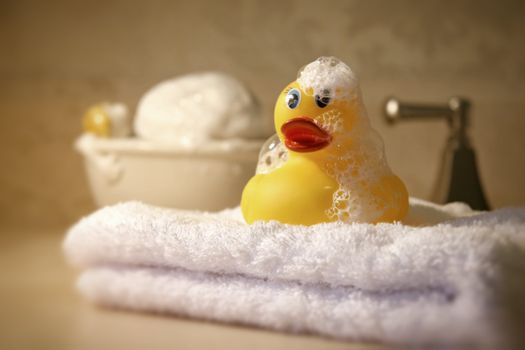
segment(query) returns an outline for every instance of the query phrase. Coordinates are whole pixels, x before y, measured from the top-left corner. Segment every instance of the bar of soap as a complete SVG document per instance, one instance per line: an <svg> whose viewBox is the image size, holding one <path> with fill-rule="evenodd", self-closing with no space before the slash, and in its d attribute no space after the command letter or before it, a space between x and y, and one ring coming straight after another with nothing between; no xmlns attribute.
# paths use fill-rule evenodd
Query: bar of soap
<svg viewBox="0 0 525 350"><path fill-rule="evenodd" d="M275 220L283 223L307 225L333 221L352 222L391 222L400 220L406 215L408 208L408 195L405 185L390 169L386 160L382 139L370 125L360 91L358 79L348 65L333 57L321 57L300 70L297 79L286 86L277 99L274 112L275 136L266 143L261 153L257 173L245 186L241 202L241 207L245 220L249 223Z"/></svg>

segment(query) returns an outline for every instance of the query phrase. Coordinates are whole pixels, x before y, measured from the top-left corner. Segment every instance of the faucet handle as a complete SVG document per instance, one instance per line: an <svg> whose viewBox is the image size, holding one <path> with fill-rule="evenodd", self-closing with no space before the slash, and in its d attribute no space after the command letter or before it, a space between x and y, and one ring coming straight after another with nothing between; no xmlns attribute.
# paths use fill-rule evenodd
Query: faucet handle
<svg viewBox="0 0 525 350"><path fill-rule="evenodd" d="M405 103L394 97L389 97L385 103L384 108L384 114L388 123L395 123L402 120L408 120L426 118L438 119L444 118L449 119L453 112L449 105L423 104Z"/></svg>
<svg viewBox="0 0 525 350"><path fill-rule="evenodd" d="M427 104L405 103L394 97L388 97L384 105L384 116L389 124L393 124L401 121L423 119L446 119L452 130L452 135L463 143L467 143L467 129L469 125L469 113L471 104L469 100L461 97L456 96L449 99L448 104Z"/></svg>

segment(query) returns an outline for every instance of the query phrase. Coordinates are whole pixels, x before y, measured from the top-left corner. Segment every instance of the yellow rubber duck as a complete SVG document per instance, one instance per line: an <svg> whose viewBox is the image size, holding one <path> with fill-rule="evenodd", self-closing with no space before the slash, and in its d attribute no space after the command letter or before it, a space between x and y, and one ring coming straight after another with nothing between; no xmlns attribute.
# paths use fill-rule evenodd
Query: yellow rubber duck
<svg viewBox="0 0 525 350"><path fill-rule="evenodd" d="M260 172L250 179L243 191L241 203L242 213L247 223L276 220L282 223L308 225L332 221L377 223L399 221L406 215L408 208L408 193L402 181L392 173L386 161L382 141L369 124L356 77L348 66L335 57L321 57L300 70L297 80L289 84L280 94L275 105L274 120L276 132L287 153L287 160L267 171Z"/></svg>
<svg viewBox="0 0 525 350"><path fill-rule="evenodd" d="M131 122L127 108L124 104L118 103L109 103L105 102L91 106L84 114L82 122L84 131L101 138L120 137L128 137L131 133Z"/></svg>

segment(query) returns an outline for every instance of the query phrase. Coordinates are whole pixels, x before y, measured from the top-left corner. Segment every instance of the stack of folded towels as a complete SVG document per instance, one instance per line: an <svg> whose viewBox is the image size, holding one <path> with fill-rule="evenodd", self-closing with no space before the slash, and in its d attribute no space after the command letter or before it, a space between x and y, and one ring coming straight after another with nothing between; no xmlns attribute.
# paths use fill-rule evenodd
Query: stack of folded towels
<svg viewBox="0 0 525 350"><path fill-rule="evenodd" d="M343 339L378 341L393 344L495 345L519 333L525 319L523 296L525 292L525 208L478 213L461 204L437 205L411 198L410 214L405 223L383 224L357 224L327 223L310 226L285 225L276 222L245 224L238 208L217 213L205 213L159 208L136 202L130 202L104 208L83 219L70 229L63 244L70 263L83 270L77 285L84 296L96 303L113 307L188 316L197 318L252 325L292 332L311 333Z"/></svg>

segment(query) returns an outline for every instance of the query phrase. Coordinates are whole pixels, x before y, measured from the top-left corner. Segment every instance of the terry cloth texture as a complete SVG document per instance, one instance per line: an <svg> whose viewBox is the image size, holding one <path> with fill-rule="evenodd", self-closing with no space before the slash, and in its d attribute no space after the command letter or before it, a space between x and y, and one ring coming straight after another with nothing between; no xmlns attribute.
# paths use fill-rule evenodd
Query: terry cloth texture
<svg viewBox="0 0 525 350"><path fill-rule="evenodd" d="M68 260L82 271L78 283L81 293L97 304L141 311L165 313L226 322L254 325L283 331L312 333L344 339L376 341L393 344L418 344L493 345L510 338L512 330L524 325L525 265L525 208L510 208L481 213L472 211L465 205L458 203L441 206L411 198L410 213L404 223L382 224L359 224L327 223L310 226L294 226L274 222L245 224L238 208L215 213L192 212L161 208L135 202L128 202L101 209L83 219L70 229L63 244Z"/></svg>

